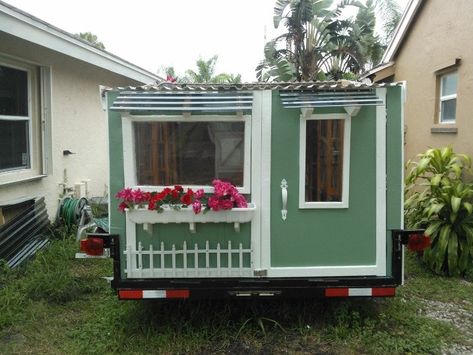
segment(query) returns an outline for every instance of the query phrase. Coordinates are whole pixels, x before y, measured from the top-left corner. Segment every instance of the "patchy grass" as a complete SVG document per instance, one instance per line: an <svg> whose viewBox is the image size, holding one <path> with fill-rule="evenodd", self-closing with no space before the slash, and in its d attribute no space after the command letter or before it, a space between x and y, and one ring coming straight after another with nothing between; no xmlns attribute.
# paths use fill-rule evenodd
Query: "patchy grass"
<svg viewBox="0 0 473 355"><path fill-rule="evenodd" d="M119 302L102 276L110 276L112 270L110 260L73 260L77 245L72 239L62 238L52 243L49 249L41 253L22 270L3 271L0 277L0 353L94 354L99 353L205 353L268 354L272 353L321 354L372 354L401 353L432 354L439 353L441 348L453 344L468 344L468 338L452 324L425 317L423 300L448 302L467 310L473 302L473 288L469 282L458 279L446 279L431 275L412 256L407 260L407 285L400 288L398 296L391 299L359 299L318 301L310 300L267 300L258 302L253 300L164 302L142 301Z"/></svg>

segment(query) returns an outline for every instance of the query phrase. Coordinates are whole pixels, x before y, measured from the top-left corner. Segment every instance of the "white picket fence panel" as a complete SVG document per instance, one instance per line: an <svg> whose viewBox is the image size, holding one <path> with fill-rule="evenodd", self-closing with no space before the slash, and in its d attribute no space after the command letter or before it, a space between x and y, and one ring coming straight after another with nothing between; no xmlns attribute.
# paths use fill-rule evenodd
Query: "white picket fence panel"
<svg viewBox="0 0 473 355"><path fill-rule="evenodd" d="M124 252L127 262L127 267L125 270L128 278L165 278L224 277L253 277L252 264L252 250L244 248L241 242L237 248L232 248L232 244L229 240L226 249L222 248L219 242L215 249L211 249L209 241L205 242L205 249L199 249L197 242L193 248L188 248L186 242L184 241L181 249L177 249L174 243L169 251L165 249L164 242L161 242L159 250L154 250L151 244L148 250L144 250L140 241L137 249L129 245ZM199 255L205 255L205 266L199 266ZM244 258L247 254L250 259L250 266L243 266ZM216 258L216 266L210 266L210 260L213 254ZM171 265L166 267L165 257L171 255ZM149 267L144 267L143 258L146 255L149 262ZM160 265L154 265L154 256L159 256ZM181 256L182 265L178 266L177 263L178 256ZM232 259L234 255L237 255L237 266ZM188 256L193 255L193 261L189 264ZM222 265L222 258L226 261L226 265ZM135 269L132 264L136 265Z"/></svg>

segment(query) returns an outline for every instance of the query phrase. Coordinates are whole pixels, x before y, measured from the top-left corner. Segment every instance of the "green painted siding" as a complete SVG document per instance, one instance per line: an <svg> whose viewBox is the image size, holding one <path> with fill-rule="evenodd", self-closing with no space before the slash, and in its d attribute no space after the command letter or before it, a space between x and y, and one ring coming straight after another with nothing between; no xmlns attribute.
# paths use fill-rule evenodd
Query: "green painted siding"
<svg viewBox="0 0 473 355"><path fill-rule="evenodd" d="M123 250L123 246L126 245L125 234L125 216L118 211L118 201L115 197L116 193L124 187L123 158L123 151L122 132L121 117L120 113L108 110L109 138L110 180L110 234L120 234L120 245ZM107 97L109 105L111 105L118 95L118 92L109 92ZM121 258L122 269L122 278L126 276L123 273L125 262L124 258Z"/></svg>
<svg viewBox="0 0 473 355"><path fill-rule="evenodd" d="M299 140L300 110L282 108L278 92L274 92L272 108L271 195L271 267L306 266L364 265L375 264L376 259L375 227L375 187L376 168L375 159L375 107L363 107L357 116L352 119L351 134L350 181L349 209L316 209L302 210L298 208L299 190ZM288 183L288 214L286 222L281 219L281 195L280 182L284 177ZM333 113L333 110L316 109L318 113ZM335 112L344 112L342 108Z"/></svg>
<svg viewBox="0 0 473 355"><path fill-rule="evenodd" d="M401 118L402 104L402 87L390 87L387 92L387 250L387 274L391 275L391 253L392 247L391 234L391 230L401 228L402 214L402 202L401 197L403 193L403 184L402 180L403 162L402 152L404 148L402 144L402 138L403 130Z"/></svg>

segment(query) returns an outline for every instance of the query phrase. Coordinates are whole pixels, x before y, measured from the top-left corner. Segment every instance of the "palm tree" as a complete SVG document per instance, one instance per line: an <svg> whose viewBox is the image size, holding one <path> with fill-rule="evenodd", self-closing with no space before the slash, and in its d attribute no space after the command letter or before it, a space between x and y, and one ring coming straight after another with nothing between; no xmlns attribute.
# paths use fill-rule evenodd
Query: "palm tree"
<svg viewBox="0 0 473 355"><path fill-rule="evenodd" d="M378 15L381 19L383 23L383 32L382 41L384 45L387 45L392 37L397 26L400 20L402 15L402 11L397 1L395 0L375 0L374 4Z"/></svg>
<svg viewBox="0 0 473 355"><path fill-rule="evenodd" d="M337 71L342 70L358 70L359 66L353 50L353 45L348 43L346 32L348 23L339 19L342 9L347 6L363 6L356 0L341 0L333 10L332 7L333 0L277 0L274 9L274 24L276 28L283 23L287 32L267 43L265 47L265 58L256 68L258 80L286 80L309 81L323 78L326 72L332 72L331 68L338 67Z"/></svg>
<svg viewBox="0 0 473 355"><path fill-rule="evenodd" d="M216 55L207 60L200 58L196 61L197 71L190 69L185 72L185 76L182 80L186 82L197 83L241 83L241 75L239 74L236 75L232 74L222 73L215 75L215 68L218 57Z"/></svg>

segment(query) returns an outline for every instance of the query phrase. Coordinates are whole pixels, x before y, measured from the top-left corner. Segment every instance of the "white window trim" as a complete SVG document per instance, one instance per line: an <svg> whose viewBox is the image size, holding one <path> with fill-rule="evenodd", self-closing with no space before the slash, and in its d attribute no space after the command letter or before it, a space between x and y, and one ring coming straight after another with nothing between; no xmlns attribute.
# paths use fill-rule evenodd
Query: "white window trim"
<svg viewBox="0 0 473 355"><path fill-rule="evenodd" d="M27 74L27 95L28 113L26 116L22 116L0 115L0 120L5 121L28 121L28 151L29 167L16 167L8 169L0 170L0 184L2 184L10 181L19 174L25 176L34 173L37 168L34 166L37 164L34 160L33 139L33 126L32 122L33 118L32 89L33 74L34 68L27 64L19 63L0 57L0 66L6 67L26 72Z"/></svg>
<svg viewBox="0 0 473 355"><path fill-rule="evenodd" d="M252 193L250 184L251 178L251 115L192 115L188 116L182 115L153 115L139 116L128 114L122 114L122 128L123 146L124 168L124 177L125 187L138 188L146 192L158 191L171 186L163 185L154 186L146 185L138 185L137 180L135 154L135 148L133 130L133 122L245 122L244 134L245 134L243 186L237 186L237 190L241 193L246 194ZM202 189L207 193L213 193L213 187L209 185L182 185L185 189L190 188L194 190Z"/></svg>
<svg viewBox="0 0 473 355"><path fill-rule="evenodd" d="M457 74L457 79L458 77L458 72L456 71L452 71L454 72L449 72L439 76L440 83L439 102L439 123L442 124L452 124L456 123L456 111L455 113L455 117L453 120L449 119L450 120L443 119L442 114L442 103L446 101L449 101L455 99L456 101L457 97L458 85L458 80L457 83L456 92L455 94L447 95L442 95L443 89L443 78L450 75L455 74Z"/></svg>
<svg viewBox="0 0 473 355"><path fill-rule="evenodd" d="M350 154L351 116L347 114L343 114L313 114L307 117L303 115L300 116L300 130L299 171L299 209L321 209L344 208L349 208L349 186L350 164ZM309 202L305 201L306 150L306 122L309 120L334 120L336 119L345 120L344 128L343 165L342 196L342 200L334 202Z"/></svg>

